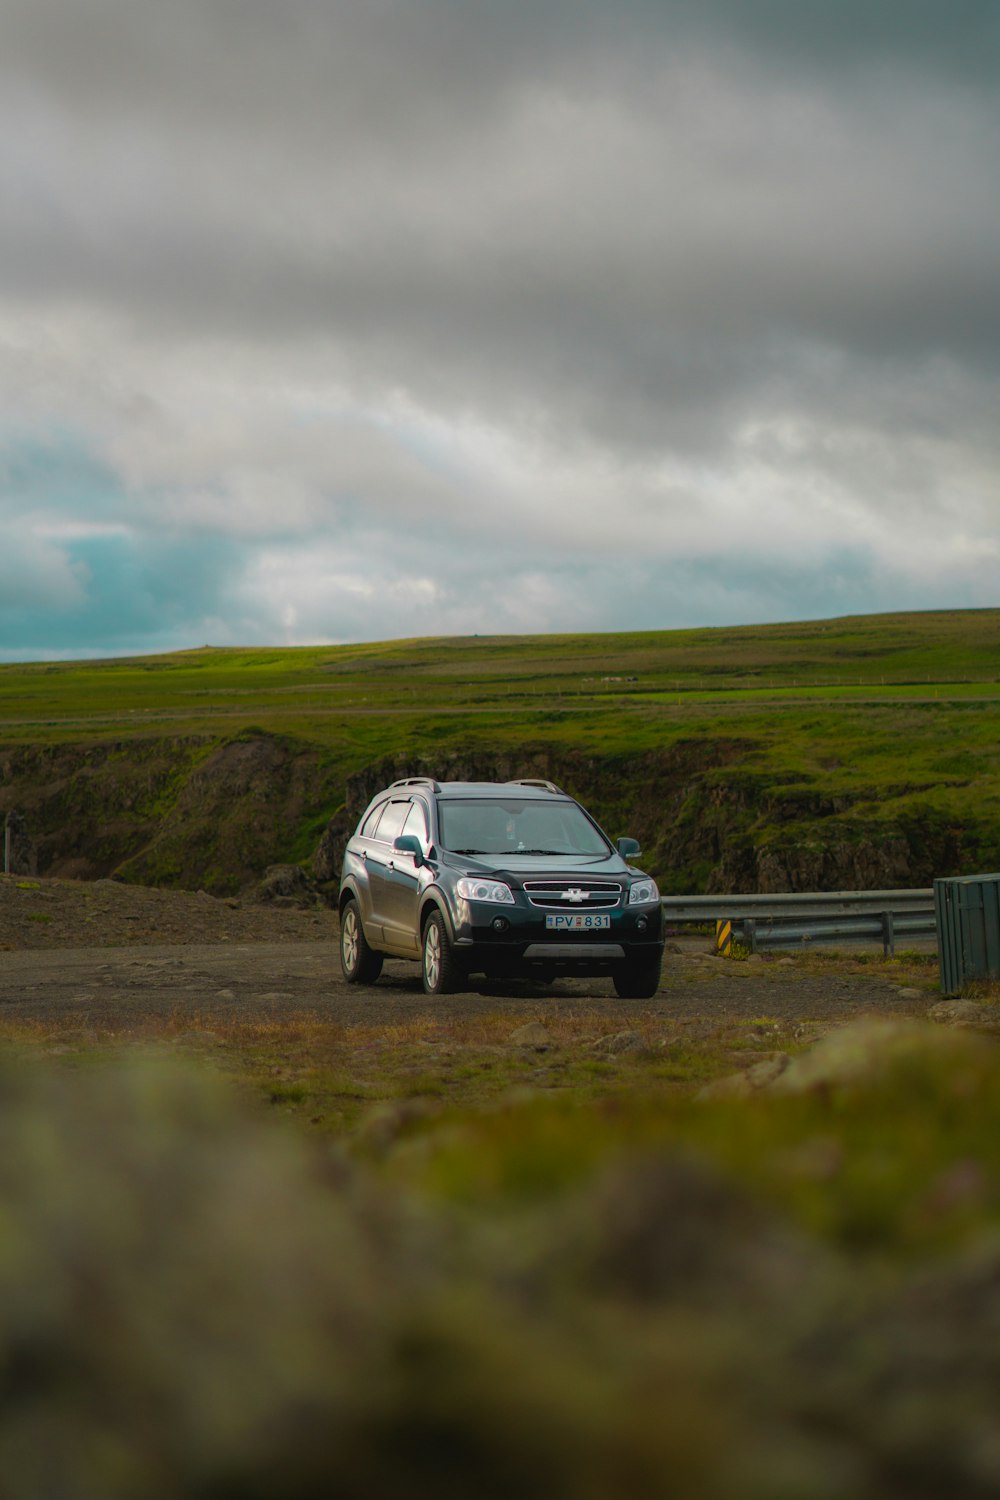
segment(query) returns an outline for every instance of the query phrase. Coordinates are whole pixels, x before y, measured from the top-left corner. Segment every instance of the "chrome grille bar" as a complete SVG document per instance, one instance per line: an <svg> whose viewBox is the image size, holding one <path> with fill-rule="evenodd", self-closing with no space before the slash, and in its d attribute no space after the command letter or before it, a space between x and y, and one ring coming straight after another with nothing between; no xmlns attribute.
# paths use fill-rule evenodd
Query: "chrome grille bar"
<svg viewBox="0 0 1000 1500"><path fill-rule="evenodd" d="M531 906L564 911L605 909L617 906L620 901L623 889L620 883L580 879L553 878L549 880L531 880L523 882L525 894Z"/></svg>

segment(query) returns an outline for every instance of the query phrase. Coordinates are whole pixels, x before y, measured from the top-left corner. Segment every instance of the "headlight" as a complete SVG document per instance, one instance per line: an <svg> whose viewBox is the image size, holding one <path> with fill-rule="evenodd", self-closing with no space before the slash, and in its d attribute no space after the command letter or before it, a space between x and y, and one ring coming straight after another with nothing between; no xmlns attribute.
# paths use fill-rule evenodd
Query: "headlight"
<svg viewBox="0 0 1000 1500"><path fill-rule="evenodd" d="M498 904L514 904L514 897L509 887L503 882L462 876L456 883L456 893L462 900L486 902Z"/></svg>
<svg viewBox="0 0 1000 1500"><path fill-rule="evenodd" d="M630 887L628 900L630 905L635 904L651 904L659 901L659 893L655 881L649 878L645 878L634 883Z"/></svg>

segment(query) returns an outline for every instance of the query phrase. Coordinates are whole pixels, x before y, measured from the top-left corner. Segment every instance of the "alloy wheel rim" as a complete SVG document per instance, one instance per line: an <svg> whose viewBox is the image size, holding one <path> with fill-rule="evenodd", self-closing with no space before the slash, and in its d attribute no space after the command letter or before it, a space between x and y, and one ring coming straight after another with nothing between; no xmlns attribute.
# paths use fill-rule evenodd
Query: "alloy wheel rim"
<svg viewBox="0 0 1000 1500"><path fill-rule="evenodd" d="M440 970L440 935L436 925L432 924L428 931L425 946L425 976L427 983L430 988L436 987Z"/></svg>
<svg viewBox="0 0 1000 1500"><path fill-rule="evenodd" d="M349 970L353 970L356 965L358 950L357 919L352 909L347 915L344 926L343 937L343 950L345 963Z"/></svg>

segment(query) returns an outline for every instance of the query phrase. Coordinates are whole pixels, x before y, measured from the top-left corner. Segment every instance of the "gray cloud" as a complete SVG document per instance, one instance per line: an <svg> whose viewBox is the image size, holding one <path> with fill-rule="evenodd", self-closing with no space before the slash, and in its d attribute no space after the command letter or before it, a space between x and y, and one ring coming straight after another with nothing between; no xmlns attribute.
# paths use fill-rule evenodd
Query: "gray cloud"
<svg viewBox="0 0 1000 1500"><path fill-rule="evenodd" d="M874 609L903 596L986 603L1000 540L998 393L1000 237L1000 113L995 90L1000 24L992 3L796 5L792 0L544 0L529 9L490 0L286 0L179 0L168 11L141 0L2 0L4 47L0 59L0 390L12 459L0 484L0 533L58 566L51 528L66 515L181 545L199 535L238 540L223 607L252 632L237 579L299 579L303 596L323 596L315 538L366 515L369 574L380 577L377 539L440 532L422 590L397 592L408 633L480 611L557 626L579 614L570 584L606 549L624 584L635 556L667 571L691 618L798 597L774 575L798 556L815 574L802 606L815 615L854 595ZM502 515L560 560L544 590L529 543L506 561L516 581L489 609L478 558ZM58 448L70 433L84 459L73 484L47 470L28 507L8 476L25 443ZM350 610L367 623L363 594L344 583L343 607L308 615L317 632L348 635ZM702 567L722 546L759 584L738 590ZM629 623L610 603L593 623ZM836 582L853 566L856 591Z"/></svg>

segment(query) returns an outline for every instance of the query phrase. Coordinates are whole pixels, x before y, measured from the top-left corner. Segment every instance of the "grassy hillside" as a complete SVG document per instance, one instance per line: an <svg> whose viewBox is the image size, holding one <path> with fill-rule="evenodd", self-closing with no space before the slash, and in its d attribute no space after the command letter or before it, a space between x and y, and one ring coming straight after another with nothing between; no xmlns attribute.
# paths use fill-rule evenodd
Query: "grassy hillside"
<svg viewBox="0 0 1000 1500"><path fill-rule="evenodd" d="M124 821L100 865L103 873L136 856L180 803L199 830L194 866L179 853L128 873L189 884L196 866L218 890L235 883L255 862L307 857L330 815L346 800L350 778L388 757L405 768L501 755L544 763L594 806L614 834L635 827L668 888L807 885L890 880L912 885L970 864L995 864L1000 843L1000 609L849 618L805 624L607 635L449 638L321 647L193 651L151 658L0 666L0 811L20 807L47 839L49 869L87 856L67 832L99 804L104 824ZM249 835L231 806L253 788L257 804L279 795L270 767L279 765L289 791ZM234 775L232 744L266 744L253 770ZM233 825L221 857L211 847L220 795ZM223 771L223 792L206 772Z"/></svg>
<svg viewBox="0 0 1000 1500"><path fill-rule="evenodd" d="M1000 609L861 617L791 625L597 635L442 638L342 646L198 650L148 658L0 666L0 718L5 738L51 739L65 733L109 734L151 725L178 733L194 729L227 732L234 720L325 742L339 742L351 728L342 721L391 714L457 713L474 723L487 714L533 715L542 710L592 714L690 709L706 702L718 711L798 700L829 702L920 700L993 701L1000 695Z"/></svg>

